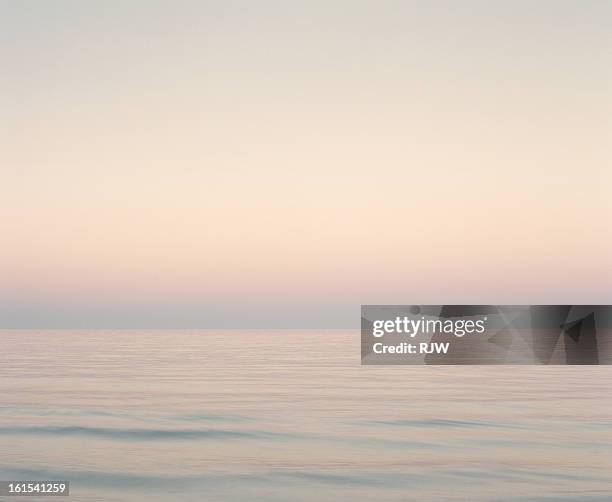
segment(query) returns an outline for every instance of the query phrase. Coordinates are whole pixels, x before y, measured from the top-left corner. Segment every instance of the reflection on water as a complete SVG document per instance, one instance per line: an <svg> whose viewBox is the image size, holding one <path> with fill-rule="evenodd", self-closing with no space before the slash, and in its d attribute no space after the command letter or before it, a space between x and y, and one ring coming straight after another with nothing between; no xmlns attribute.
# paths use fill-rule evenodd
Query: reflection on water
<svg viewBox="0 0 612 502"><path fill-rule="evenodd" d="M360 366L360 336L358 332L319 331L133 332L58 332L0 331L0 479L70 479L72 501L251 500L462 500L531 501L535 500L612 501L612 371L610 367L534 367Z"/></svg>

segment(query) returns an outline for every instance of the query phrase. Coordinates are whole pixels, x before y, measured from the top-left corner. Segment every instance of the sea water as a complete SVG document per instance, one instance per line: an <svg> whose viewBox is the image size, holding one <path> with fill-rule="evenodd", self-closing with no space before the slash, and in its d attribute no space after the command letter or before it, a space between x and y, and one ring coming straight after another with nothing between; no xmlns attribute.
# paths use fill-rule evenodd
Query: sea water
<svg viewBox="0 0 612 502"><path fill-rule="evenodd" d="M356 331L0 331L0 480L69 480L71 501L372 501L612 501L612 368L608 366L360 366L360 333Z"/></svg>

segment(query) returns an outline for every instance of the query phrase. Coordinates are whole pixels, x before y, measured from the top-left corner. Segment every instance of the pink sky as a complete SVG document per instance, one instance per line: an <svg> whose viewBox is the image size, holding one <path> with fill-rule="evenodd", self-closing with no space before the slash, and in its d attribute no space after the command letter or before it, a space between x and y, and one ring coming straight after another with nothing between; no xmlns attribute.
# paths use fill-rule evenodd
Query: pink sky
<svg viewBox="0 0 612 502"><path fill-rule="evenodd" d="M3 4L0 8L2 75L3 144L0 150L0 326L231 325L356 326L360 303L610 303L612 270L610 130L612 78L607 56L612 46L610 2L469 3L367 3L243 4L241 8L221 2L82 4L60 2L48 5Z"/></svg>

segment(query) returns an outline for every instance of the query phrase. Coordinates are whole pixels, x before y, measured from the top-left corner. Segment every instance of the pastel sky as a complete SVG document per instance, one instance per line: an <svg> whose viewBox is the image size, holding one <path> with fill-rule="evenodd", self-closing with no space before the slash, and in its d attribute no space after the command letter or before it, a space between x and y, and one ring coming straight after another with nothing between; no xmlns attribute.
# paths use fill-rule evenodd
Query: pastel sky
<svg viewBox="0 0 612 502"><path fill-rule="evenodd" d="M416 1L76 1L0 1L0 327L356 327L361 303L612 303L612 177L610 161L612 123L612 1Z"/></svg>

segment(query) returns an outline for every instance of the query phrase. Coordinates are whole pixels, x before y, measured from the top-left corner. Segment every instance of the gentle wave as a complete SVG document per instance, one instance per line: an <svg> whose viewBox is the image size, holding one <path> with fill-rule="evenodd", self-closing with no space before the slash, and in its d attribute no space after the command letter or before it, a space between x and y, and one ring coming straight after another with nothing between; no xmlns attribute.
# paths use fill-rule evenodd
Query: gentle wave
<svg viewBox="0 0 612 502"><path fill-rule="evenodd" d="M114 428L71 426L13 426L11 427L0 427L0 434L9 435L15 434L36 435L65 436L82 435L100 437L108 439L125 440L182 440L205 439L238 439L259 438L263 437L270 438L287 436L285 434L259 431L243 431L216 429L174 429Z"/></svg>
<svg viewBox="0 0 612 502"><path fill-rule="evenodd" d="M12 416L25 414L31 416L59 416L102 417L129 419L144 422L227 422L235 423L250 422L255 420L250 417L238 415L225 415L197 412L186 414L152 414L144 415L140 412L136 413L132 413L123 411L110 411L90 409L58 409L48 408L0 405L0 414Z"/></svg>
<svg viewBox="0 0 612 502"><path fill-rule="evenodd" d="M360 444L367 446L384 446L390 448L436 449L440 446L432 442L414 441L403 439L391 439L375 437L343 436L262 430L195 429L162 429L94 427L69 425L71 426L6 426L0 427L0 435L21 435L58 437L75 436L85 436L110 440L123 441L208 440L248 439L259 440L328 442L351 445Z"/></svg>
<svg viewBox="0 0 612 502"><path fill-rule="evenodd" d="M497 422L475 421L468 421L445 419L439 419L438 418L425 420L421 419L407 419L385 420L372 420L367 422L368 425L394 426L403 427L428 428L496 428L519 429L524 429L526 428L511 424Z"/></svg>
<svg viewBox="0 0 612 502"><path fill-rule="evenodd" d="M332 472L320 470L304 470L276 469L264 471L260 473L216 473L176 476L118 472L73 470L60 471L45 469L18 469L0 466L0 475L13 479L67 479L71 481L73 490L80 484L84 487L102 487L116 489L141 488L145 486L163 489L189 488L218 486L222 487L238 483L259 484L266 484L272 481L290 484L329 484L349 486L362 486L366 485L379 487L403 485L417 481L435 483L435 475L400 473L360 472Z"/></svg>
<svg viewBox="0 0 612 502"><path fill-rule="evenodd" d="M471 470L467 469L447 470L443 469L417 472L341 471L275 469L257 473L214 473L191 475L161 475L105 471L69 470L57 470L0 466L0 475L8 479L70 479L72 491L102 488L113 491L126 490L141 490L145 487L160 490L223 488L230 486L266 486L271 482L294 486L334 485L349 487L362 487L369 486L381 490L413 487L416 483L420 486L435 486L442 482L459 482L465 485L471 485L476 480L491 482L497 479L516 481L535 474L522 469L500 470ZM560 494L556 497L528 498L520 496L490 499L492 502L549 501L571 501L590 502L609 501L612 492L605 490L589 490L578 494ZM559 473L536 473L536 477L549 477L555 479L561 479L566 475ZM583 480L602 481L599 477L575 477Z"/></svg>

